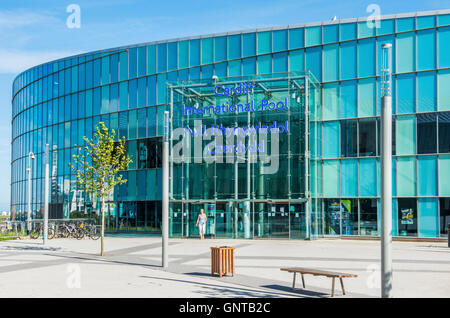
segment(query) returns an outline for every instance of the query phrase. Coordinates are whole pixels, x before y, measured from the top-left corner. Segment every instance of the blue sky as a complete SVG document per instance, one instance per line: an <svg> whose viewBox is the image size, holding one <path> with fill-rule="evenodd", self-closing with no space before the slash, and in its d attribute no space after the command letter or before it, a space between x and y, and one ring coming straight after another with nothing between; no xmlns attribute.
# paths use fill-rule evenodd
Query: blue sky
<svg viewBox="0 0 450 318"><path fill-rule="evenodd" d="M268 0L223 1L211 0L205 1L181 0L73 0L69 1L57 0L0 0L0 101L2 106L0 110L0 176L0 210L9 209L10 191L11 85L15 75L30 67L53 59L84 52L142 42L146 42L188 36L257 28L328 20L335 16L339 19L368 16L367 6L373 3L379 5L382 15L389 14L444 9L450 9L450 1L436 0L391 0L387 1L331 0ZM81 29L68 29L65 21L69 15L65 10L69 4L78 4L81 9Z"/></svg>

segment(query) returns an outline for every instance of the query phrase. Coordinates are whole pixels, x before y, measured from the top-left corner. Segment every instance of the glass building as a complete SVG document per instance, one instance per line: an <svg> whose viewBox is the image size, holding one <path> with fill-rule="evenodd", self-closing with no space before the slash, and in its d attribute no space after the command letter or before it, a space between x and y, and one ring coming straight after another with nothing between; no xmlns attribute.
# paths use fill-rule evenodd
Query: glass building
<svg viewBox="0 0 450 318"><path fill-rule="evenodd" d="M235 32L147 43L81 54L36 66L18 75L13 84L12 117L11 208L16 218L27 218L27 172L29 153L33 151L31 197L33 218L41 218L44 199L44 146L50 144L50 218L66 219L98 216L99 203L75 187L75 177L68 164L75 153L75 145L82 145L84 135L91 139L94 127L101 121L127 139L127 149L133 160L128 170L121 173L129 182L116 188L109 198L107 210L107 231L160 233L162 176L161 157L164 112L169 111L171 140L170 173L170 232L172 236L187 237L199 235L195 223L200 209L204 208L209 218L206 234L211 236L244 238L275 237L298 239L346 235L377 236L380 230L380 158L381 46L386 43L392 44L393 148L392 174L393 184L393 236L439 237L446 235L450 216L450 34L450 9L430 12L384 16L376 24L367 23L366 18L340 20ZM207 162L203 148L210 150L211 135L205 131L199 143L194 139L179 142L178 131L222 124L229 127L275 123L285 123L285 130L275 134L243 137L244 143L266 138L268 160L247 152L217 161L217 151ZM212 105L248 103L252 98L255 103L285 101L286 108L274 111L194 115L192 109ZM214 87L235 88L241 83L256 85L251 94L217 96ZM177 145L193 151L188 160L174 151ZM270 173L262 172L273 162L277 162L277 171ZM195 151L197 143L201 149L199 160ZM277 138L277 152L272 152L275 144L271 138ZM231 141L239 143L238 135Z"/></svg>

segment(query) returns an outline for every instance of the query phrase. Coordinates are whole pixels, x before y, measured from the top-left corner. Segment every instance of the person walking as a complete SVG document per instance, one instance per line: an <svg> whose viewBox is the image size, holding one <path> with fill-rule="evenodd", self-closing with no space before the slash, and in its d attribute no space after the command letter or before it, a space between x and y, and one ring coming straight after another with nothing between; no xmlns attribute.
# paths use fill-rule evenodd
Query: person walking
<svg viewBox="0 0 450 318"><path fill-rule="evenodd" d="M204 210L205 209L201 209L197 219L196 227L197 225L199 228L199 232L201 240L205 239L204 238L205 231L207 219L206 213L205 215Z"/></svg>

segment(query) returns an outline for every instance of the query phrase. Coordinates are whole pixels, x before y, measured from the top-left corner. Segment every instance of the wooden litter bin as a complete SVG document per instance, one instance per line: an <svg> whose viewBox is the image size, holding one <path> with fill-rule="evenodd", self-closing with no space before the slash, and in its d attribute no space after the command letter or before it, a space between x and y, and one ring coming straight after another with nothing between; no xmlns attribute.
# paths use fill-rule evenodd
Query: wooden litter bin
<svg viewBox="0 0 450 318"><path fill-rule="evenodd" d="M226 274L231 273L234 277L234 247L229 247L225 246L221 247L215 246L217 247L211 247L211 273L212 277L216 272L221 277Z"/></svg>

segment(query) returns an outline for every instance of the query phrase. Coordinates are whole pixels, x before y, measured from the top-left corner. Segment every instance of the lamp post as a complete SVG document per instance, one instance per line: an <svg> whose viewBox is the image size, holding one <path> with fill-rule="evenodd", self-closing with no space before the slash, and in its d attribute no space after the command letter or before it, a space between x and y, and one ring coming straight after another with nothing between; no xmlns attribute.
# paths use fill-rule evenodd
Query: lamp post
<svg viewBox="0 0 450 318"><path fill-rule="evenodd" d="M168 265L168 236L169 224L168 226L169 218L169 112L165 110L164 115L164 123L162 161L162 178L163 176L162 185L162 267L167 269Z"/></svg>
<svg viewBox="0 0 450 318"><path fill-rule="evenodd" d="M382 133L381 156L381 297L388 298L392 297L392 204L392 114L391 79L391 52L392 44L387 43L382 45L382 60L381 71L382 75L381 86L382 100L381 121Z"/></svg>
<svg viewBox="0 0 450 318"><path fill-rule="evenodd" d="M35 155L34 153L30 151L28 155L28 168L26 169L28 174L28 202L27 221L27 227L28 235L31 231L31 184L31 173L32 175L31 166L31 160L33 160L35 159Z"/></svg>

